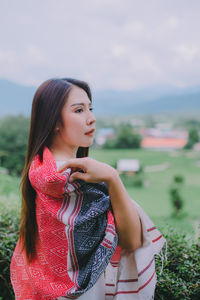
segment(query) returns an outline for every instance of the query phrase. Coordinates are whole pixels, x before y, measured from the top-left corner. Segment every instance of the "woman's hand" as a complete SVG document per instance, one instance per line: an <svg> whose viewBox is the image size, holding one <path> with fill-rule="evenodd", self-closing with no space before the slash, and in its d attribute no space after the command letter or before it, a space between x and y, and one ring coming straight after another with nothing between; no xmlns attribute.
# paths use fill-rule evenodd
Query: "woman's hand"
<svg viewBox="0 0 200 300"><path fill-rule="evenodd" d="M109 165L105 163L100 162L94 159L87 157L82 157L84 158L79 158L71 159L69 160L58 169L58 172L61 172L67 168L72 168L72 173L69 179L69 182L72 182L77 179L80 179L86 182L91 182L96 183L104 181L108 183L111 179L117 172L114 168ZM77 171L81 169L85 172L83 173Z"/></svg>
<svg viewBox="0 0 200 300"><path fill-rule="evenodd" d="M86 182L90 182L97 183L103 181L105 181L108 185L109 194L115 218L115 222L118 234L119 240L119 244L123 249L127 249L129 251L133 251L138 248L142 246L142 229L138 213L136 208L128 194L123 184L117 171L112 167L107 164L98 161L88 157L78 158L68 160L57 172L62 172L65 168L70 168L76 171L69 177L69 182L78 179L84 180ZM76 172L81 169L85 172L84 173Z"/></svg>

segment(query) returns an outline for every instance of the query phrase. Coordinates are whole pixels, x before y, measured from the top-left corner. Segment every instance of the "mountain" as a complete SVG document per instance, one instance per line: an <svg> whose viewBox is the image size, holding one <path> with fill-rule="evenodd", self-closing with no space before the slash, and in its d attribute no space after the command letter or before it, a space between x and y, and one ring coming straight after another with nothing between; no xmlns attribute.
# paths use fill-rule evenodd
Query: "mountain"
<svg viewBox="0 0 200 300"><path fill-rule="evenodd" d="M195 111L200 110L200 87L191 87L193 88L181 89L170 89L159 90L149 89L137 91L129 92L113 92L105 93L96 94L95 102L94 106L99 115L130 115L153 114L166 113L187 112L191 112Z"/></svg>
<svg viewBox="0 0 200 300"><path fill-rule="evenodd" d="M146 88L130 91L125 91L107 90L95 91L93 94L94 112L96 116L133 115L166 113L189 112L200 110L200 86L196 86L187 88L180 88L169 86L154 86ZM32 100L37 87L25 86L1 79L0 82L0 117L9 114L23 114L30 117Z"/></svg>
<svg viewBox="0 0 200 300"><path fill-rule="evenodd" d="M0 116L6 115L9 114L23 114L27 116L29 116L31 112L31 105L34 94L36 90L36 87L26 86L21 85L14 83L10 81L1 79L0 82Z"/></svg>

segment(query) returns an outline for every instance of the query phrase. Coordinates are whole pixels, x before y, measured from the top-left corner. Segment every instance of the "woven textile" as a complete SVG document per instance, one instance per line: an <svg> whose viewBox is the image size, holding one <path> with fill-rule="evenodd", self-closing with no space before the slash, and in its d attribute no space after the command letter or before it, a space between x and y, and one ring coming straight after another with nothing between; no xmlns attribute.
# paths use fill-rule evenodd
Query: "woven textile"
<svg viewBox="0 0 200 300"><path fill-rule="evenodd" d="M29 179L36 192L36 214L38 226L38 237L36 245L36 258L30 264L26 263L25 254L21 250L18 241L11 262L11 280L15 292L16 300L44 299L49 300L61 297L76 298L90 289L97 281L103 272L105 273L106 289L105 299L151 299L154 293L156 281L154 255L159 253L165 241L161 234L139 206L135 202L143 227L143 246L134 252L127 254L116 245L118 241L106 183L88 183L78 180L70 184L68 180L71 173L70 167L61 174L57 172L56 163L51 152L46 146L43 153L43 161L41 162L38 155L34 158L29 171Z"/></svg>

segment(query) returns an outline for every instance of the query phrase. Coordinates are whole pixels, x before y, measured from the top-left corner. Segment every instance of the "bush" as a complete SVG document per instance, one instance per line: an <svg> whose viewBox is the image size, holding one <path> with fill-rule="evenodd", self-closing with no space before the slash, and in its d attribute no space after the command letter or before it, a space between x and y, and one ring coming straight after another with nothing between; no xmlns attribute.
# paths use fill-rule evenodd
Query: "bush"
<svg viewBox="0 0 200 300"><path fill-rule="evenodd" d="M120 177L123 182L123 183L125 186L126 187L132 187L130 186L139 187L143 187L144 183L144 175L140 173L137 173L133 175L131 174L122 173L121 175L120 173Z"/></svg>
<svg viewBox="0 0 200 300"><path fill-rule="evenodd" d="M161 267L161 263L160 259L156 258L157 274L157 278L158 280L155 295L155 300L163 300L165 299L176 300L174 299L181 300L185 299L190 300L195 300L200 299L200 244L195 244L192 240L188 241L185 235L168 228L167 234L165 234L168 244L168 260L164 263L164 267L163 271L161 275L159 275L159 271Z"/></svg>
<svg viewBox="0 0 200 300"><path fill-rule="evenodd" d="M173 214L174 216L178 216L182 210L184 205L184 200L181 194L181 189L184 182L184 177L181 175L174 175L173 180L172 186L171 187L169 191L170 196L172 205L173 207Z"/></svg>
<svg viewBox="0 0 200 300"><path fill-rule="evenodd" d="M15 212L8 212L10 213L5 213L1 215L0 216L0 237L1 235L0 244L0 295L0 299L10 300L14 299L14 295L10 281L10 263L13 252L17 242L18 236L19 222L19 218L17 217Z"/></svg>
<svg viewBox="0 0 200 300"><path fill-rule="evenodd" d="M197 143L199 141L199 137L198 130L195 128L191 128L189 131L189 135L187 143L184 148L187 149L192 149L195 143Z"/></svg>
<svg viewBox="0 0 200 300"><path fill-rule="evenodd" d="M29 123L29 119L21 115L16 116L8 116L2 119L0 123L0 162L1 166L7 169L10 174L20 175L23 169L25 160L25 156L27 145L28 137Z"/></svg>

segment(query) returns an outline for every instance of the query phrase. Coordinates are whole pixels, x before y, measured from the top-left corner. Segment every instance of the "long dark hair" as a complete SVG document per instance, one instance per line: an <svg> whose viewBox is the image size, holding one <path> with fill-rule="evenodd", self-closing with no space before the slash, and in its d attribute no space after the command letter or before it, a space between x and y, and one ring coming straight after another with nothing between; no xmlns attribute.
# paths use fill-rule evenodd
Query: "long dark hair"
<svg viewBox="0 0 200 300"><path fill-rule="evenodd" d="M34 157L39 153L40 160L43 161L43 150L45 146L49 147L51 144L54 131L57 122L62 122L61 113L63 107L67 99L69 92L74 85L83 89L87 94L91 102L92 100L91 91L89 86L86 82L70 78L64 78L60 79L51 79L46 81L40 85L35 94L33 99L28 143L24 168L22 175L21 185L22 199L21 219L20 226L20 233L19 237L22 250L25 250L26 256L29 263L34 258L36 253L36 241L38 230L36 218L36 210L35 199L36 193L29 180L28 174L31 163ZM88 156L89 151L89 147L79 147L77 152L76 157L83 157Z"/></svg>

